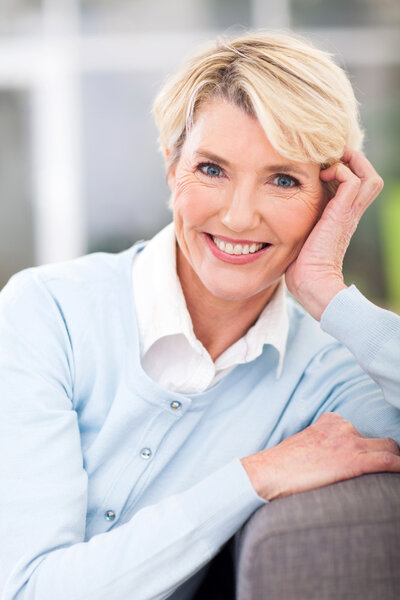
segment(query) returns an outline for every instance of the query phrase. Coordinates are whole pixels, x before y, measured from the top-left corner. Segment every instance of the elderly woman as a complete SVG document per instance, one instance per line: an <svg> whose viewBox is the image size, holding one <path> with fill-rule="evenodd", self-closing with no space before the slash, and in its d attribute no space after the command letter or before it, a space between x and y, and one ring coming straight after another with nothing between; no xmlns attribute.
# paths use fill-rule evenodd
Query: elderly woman
<svg viewBox="0 0 400 600"><path fill-rule="evenodd" d="M196 576L257 508L277 498L369 473L383 471L400 472L400 317L371 304L354 286L345 286L341 266L345 250L363 212L382 189L382 179L360 151L362 140L355 97L346 75L327 54L296 35L256 32L228 41L221 38L203 48L167 81L156 99L154 109L170 187L173 222L151 239L116 255L97 253L64 263L28 269L13 277L0 295L1 475L3 514L0 563L2 600L106 600L192 598L198 585Z"/></svg>

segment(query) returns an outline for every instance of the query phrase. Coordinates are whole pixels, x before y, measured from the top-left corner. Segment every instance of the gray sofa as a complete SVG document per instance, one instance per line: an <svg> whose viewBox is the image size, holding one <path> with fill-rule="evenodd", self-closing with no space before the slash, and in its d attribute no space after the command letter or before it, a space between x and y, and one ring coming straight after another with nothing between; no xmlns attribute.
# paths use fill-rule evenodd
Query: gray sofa
<svg viewBox="0 0 400 600"><path fill-rule="evenodd" d="M365 475L314 490L274 500L257 510L213 560L195 600L400 600L400 474L385 472Z"/></svg>

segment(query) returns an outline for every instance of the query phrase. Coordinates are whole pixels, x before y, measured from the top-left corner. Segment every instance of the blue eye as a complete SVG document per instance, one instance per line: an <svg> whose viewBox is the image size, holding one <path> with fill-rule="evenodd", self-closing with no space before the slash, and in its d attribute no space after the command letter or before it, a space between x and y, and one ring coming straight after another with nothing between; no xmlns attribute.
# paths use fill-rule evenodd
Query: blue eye
<svg viewBox="0 0 400 600"><path fill-rule="evenodd" d="M202 173L211 178L216 178L220 176L222 172L222 170L218 165L211 163L200 163L197 168L202 172Z"/></svg>
<svg viewBox="0 0 400 600"><path fill-rule="evenodd" d="M299 181L296 179L288 175L283 174L279 174L274 177L273 181L278 181L277 185L279 186L277 187L283 187L287 188L291 187L295 187L299 185Z"/></svg>

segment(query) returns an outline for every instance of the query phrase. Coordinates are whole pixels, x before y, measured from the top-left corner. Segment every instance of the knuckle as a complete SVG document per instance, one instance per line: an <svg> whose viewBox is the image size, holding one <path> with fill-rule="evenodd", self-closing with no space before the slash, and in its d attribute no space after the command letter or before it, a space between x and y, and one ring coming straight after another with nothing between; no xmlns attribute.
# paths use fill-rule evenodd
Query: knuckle
<svg viewBox="0 0 400 600"><path fill-rule="evenodd" d="M379 175L372 177L366 182L367 185L367 189L372 193L380 192L383 187L383 180Z"/></svg>
<svg viewBox="0 0 400 600"><path fill-rule="evenodd" d="M329 418L333 420L334 419L338 420L342 420L344 419L339 413L333 412L327 412L323 414L325 415Z"/></svg>
<svg viewBox="0 0 400 600"><path fill-rule="evenodd" d="M344 431L354 433L352 432L357 431L355 427L352 422L344 418L342 418L341 426Z"/></svg>
<svg viewBox="0 0 400 600"><path fill-rule="evenodd" d="M348 436L350 434L343 432L336 433L331 439L331 445L335 451L339 450L354 451L358 449L354 447L353 440Z"/></svg>
<svg viewBox="0 0 400 600"><path fill-rule="evenodd" d="M322 414L318 417L318 418L315 423L324 423L328 424L339 423L344 420L342 416L337 413L331 412L327 412Z"/></svg>
<svg viewBox="0 0 400 600"><path fill-rule="evenodd" d="M346 432L353 432L355 429L354 425L350 421L346 419L341 415L337 413L333 412L328 412L320 416L320 420L323 416L326 422L333 425L339 430Z"/></svg>
<svg viewBox="0 0 400 600"><path fill-rule="evenodd" d="M381 455L381 464L385 467L389 467L393 465L394 463L395 456L392 453L388 451L384 451Z"/></svg>
<svg viewBox="0 0 400 600"><path fill-rule="evenodd" d="M354 188L359 189L361 185L361 179L355 175L353 175L351 179L351 182L354 187Z"/></svg>
<svg viewBox="0 0 400 600"><path fill-rule="evenodd" d="M386 444L387 442L388 450L393 454L400 455L400 449L398 445L395 440L389 437L387 437L386 439L385 437Z"/></svg>
<svg viewBox="0 0 400 600"><path fill-rule="evenodd" d="M316 423L320 422L329 421L331 417L329 416L333 413L322 413L315 422Z"/></svg>
<svg viewBox="0 0 400 600"><path fill-rule="evenodd" d="M352 436L352 444L355 450L360 452L360 453L364 452L366 445L365 439L364 437Z"/></svg>
<svg viewBox="0 0 400 600"><path fill-rule="evenodd" d="M321 414L318 419L319 420L328 420L332 418L332 416L336 413L330 413L326 412L326 413Z"/></svg>
<svg viewBox="0 0 400 600"><path fill-rule="evenodd" d="M378 191L381 191L383 189L384 185L384 181L382 177L378 175L376 178L376 183Z"/></svg>

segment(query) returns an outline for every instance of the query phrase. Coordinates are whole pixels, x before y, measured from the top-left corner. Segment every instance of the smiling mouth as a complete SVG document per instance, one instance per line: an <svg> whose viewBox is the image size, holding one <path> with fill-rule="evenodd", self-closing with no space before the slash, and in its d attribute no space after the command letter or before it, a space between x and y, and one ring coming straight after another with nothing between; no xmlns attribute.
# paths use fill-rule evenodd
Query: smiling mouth
<svg viewBox="0 0 400 600"><path fill-rule="evenodd" d="M209 237L213 242L221 251L231 255L241 255L252 254L256 253L272 244L267 243L245 242L242 243L229 242L221 238L208 234Z"/></svg>

